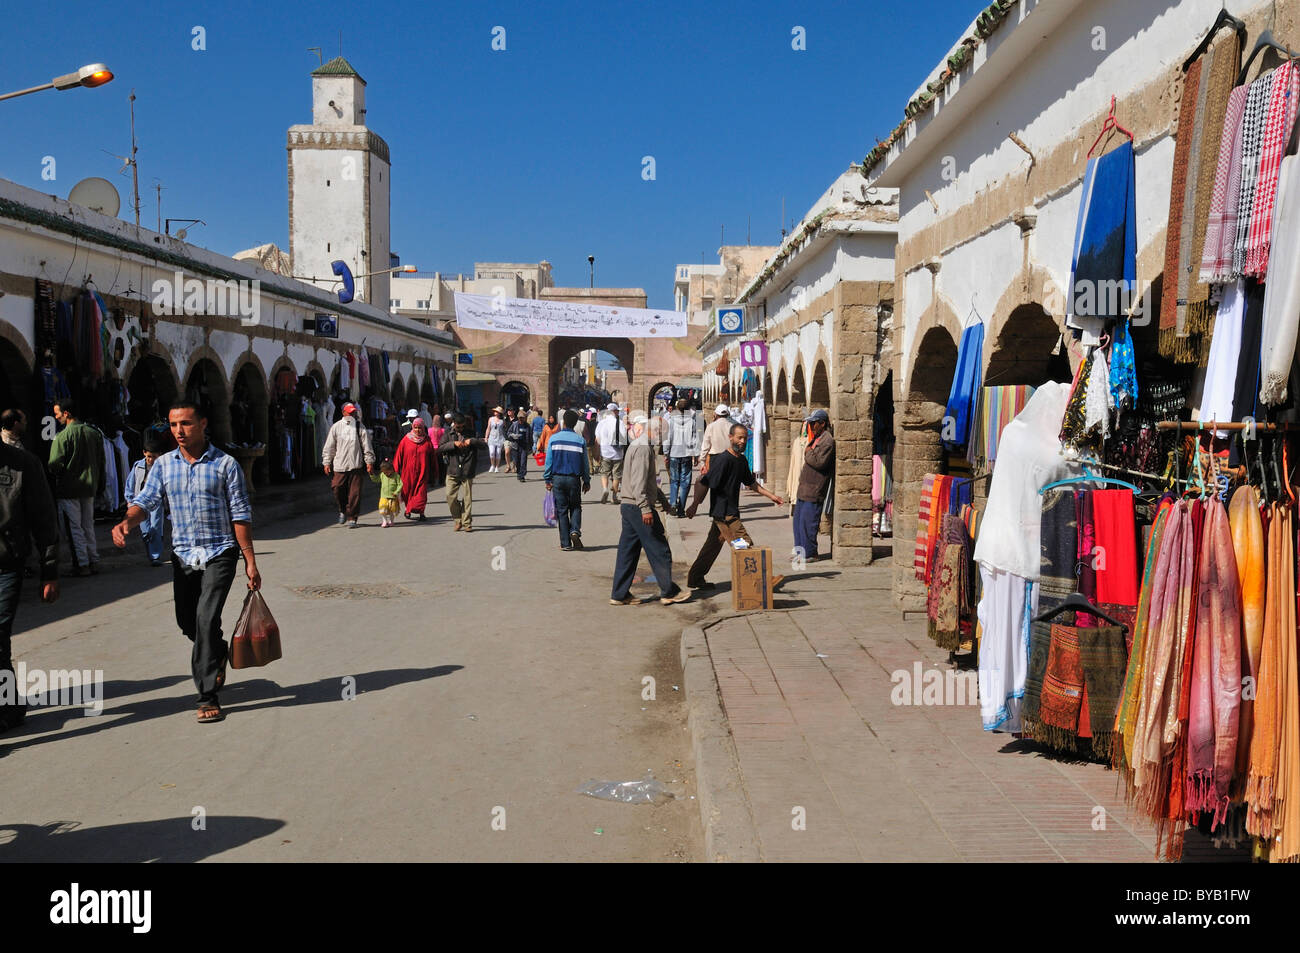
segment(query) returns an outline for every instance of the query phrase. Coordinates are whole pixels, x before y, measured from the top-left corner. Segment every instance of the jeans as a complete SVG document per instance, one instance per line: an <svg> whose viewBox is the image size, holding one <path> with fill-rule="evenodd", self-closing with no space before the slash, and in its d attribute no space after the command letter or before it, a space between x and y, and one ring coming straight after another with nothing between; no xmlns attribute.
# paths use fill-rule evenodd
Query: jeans
<svg viewBox="0 0 1300 953"><path fill-rule="evenodd" d="M162 558L164 546L164 530L165 518L161 506L156 512L150 511L145 520L140 525L140 531L151 562L159 562Z"/></svg>
<svg viewBox="0 0 1300 953"><path fill-rule="evenodd" d="M176 620L182 631L192 642L192 674L201 702L215 703L217 699L216 679L225 661L227 650L221 627L221 615L237 568L238 549L233 547L208 560L204 570L192 570L184 567L173 553L173 588Z"/></svg>
<svg viewBox="0 0 1300 953"><path fill-rule="evenodd" d="M8 673L15 696L19 689L13 669L11 651L11 637L23 579L23 571L0 571L0 673ZM26 706L15 697L13 704L0 706L0 732L21 723L25 716Z"/></svg>
<svg viewBox="0 0 1300 953"><path fill-rule="evenodd" d="M818 534L821 512L821 503L796 500L793 515L794 546L803 548L805 557L810 559L818 556Z"/></svg>
<svg viewBox="0 0 1300 953"><path fill-rule="evenodd" d="M622 599L628 596L643 547L663 597L671 597L681 590L672 582L672 553L662 524L657 513L652 513L653 521L651 525L643 523L641 509L634 504L624 503L620 505L622 529L619 541L612 592L612 599Z"/></svg>
<svg viewBox="0 0 1300 953"><path fill-rule="evenodd" d="M670 488L669 501L670 508L675 509L679 504L683 506L688 505L693 476L692 457L669 457Z"/></svg>
<svg viewBox="0 0 1300 953"><path fill-rule="evenodd" d="M581 535L582 510L581 489L581 477L573 475L556 475L552 477L553 496L561 545L567 547L571 545L571 534Z"/></svg>

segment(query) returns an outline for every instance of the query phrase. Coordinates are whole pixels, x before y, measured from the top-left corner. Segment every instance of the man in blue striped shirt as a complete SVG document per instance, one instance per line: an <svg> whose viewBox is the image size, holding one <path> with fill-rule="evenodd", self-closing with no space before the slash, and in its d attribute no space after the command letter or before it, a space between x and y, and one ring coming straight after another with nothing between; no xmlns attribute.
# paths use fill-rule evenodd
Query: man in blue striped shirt
<svg viewBox="0 0 1300 953"><path fill-rule="evenodd" d="M553 492L562 550L567 551L583 548L581 537L581 494L590 490L590 471L585 439L574 431L579 415L571 409L563 412L563 428L548 439L543 474L547 489Z"/></svg>
<svg viewBox="0 0 1300 953"><path fill-rule="evenodd" d="M173 583L176 618L182 630L192 643L192 673L199 696L198 721L205 723L223 720L217 694L224 684L228 650L221 629L221 614L236 571L239 554L243 554L249 589L260 589L261 578L256 566L251 529L251 511L242 471L236 461L208 441L206 420L193 402L184 401L171 406L168 423L179 448L158 458L122 522L112 529L114 545L124 549L128 533L147 518L148 511L168 502L172 521Z"/></svg>

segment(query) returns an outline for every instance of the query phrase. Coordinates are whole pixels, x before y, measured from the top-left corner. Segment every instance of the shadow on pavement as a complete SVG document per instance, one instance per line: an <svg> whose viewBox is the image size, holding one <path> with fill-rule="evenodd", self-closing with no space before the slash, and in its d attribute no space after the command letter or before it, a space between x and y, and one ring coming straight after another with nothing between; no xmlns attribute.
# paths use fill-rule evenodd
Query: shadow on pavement
<svg viewBox="0 0 1300 953"><path fill-rule="evenodd" d="M195 712L198 696L188 693L184 696L149 699L112 707L106 705L101 716L85 717L76 707L30 714L22 727L0 739L0 755L35 745L90 735L96 732L151 720L155 718ZM222 707L228 712L343 701L344 674L303 685L283 687L268 678L229 683L222 693ZM356 695L450 674L463 668L459 665L444 665L426 669L391 669L353 675ZM19 740L36 732L50 731L60 727L73 715L82 726L49 735ZM164 686L166 679L139 683L105 683L105 698L112 699L108 689L112 684ZM44 721L47 716L63 716L61 721ZM176 681L190 682L189 677L177 676ZM14 744L3 744L11 738L16 739Z"/></svg>
<svg viewBox="0 0 1300 953"><path fill-rule="evenodd" d="M286 821L261 817L209 815L205 818L206 829L197 832L192 828L193 816L127 823L82 829L75 822L49 825L0 824L0 857L7 862L103 862L138 863L154 861L175 862L195 862L270 835L284 827Z"/></svg>

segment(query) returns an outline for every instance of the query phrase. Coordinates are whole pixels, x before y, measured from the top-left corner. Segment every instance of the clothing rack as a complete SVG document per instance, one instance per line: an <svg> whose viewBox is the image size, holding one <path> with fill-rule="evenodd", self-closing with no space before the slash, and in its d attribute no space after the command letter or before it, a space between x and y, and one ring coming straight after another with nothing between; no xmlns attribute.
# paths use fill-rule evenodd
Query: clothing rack
<svg viewBox="0 0 1300 953"><path fill-rule="evenodd" d="M1155 426L1160 430L1175 430L1187 432L1192 432L1208 430L1243 431L1253 428L1257 431L1272 432L1300 432L1300 425L1284 423L1280 424L1263 422L1256 422L1252 424L1243 422L1193 421L1158 421Z"/></svg>

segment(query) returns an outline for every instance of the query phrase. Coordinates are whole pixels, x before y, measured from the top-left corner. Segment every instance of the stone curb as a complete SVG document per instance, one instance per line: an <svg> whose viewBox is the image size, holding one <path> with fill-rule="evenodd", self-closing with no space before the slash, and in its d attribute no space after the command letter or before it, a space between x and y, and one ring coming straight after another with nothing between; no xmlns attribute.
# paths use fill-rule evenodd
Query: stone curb
<svg viewBox="0 0 1300 953"><path fill-rule="evenodd" d="M762 860L757 830L745 791L737 755L727 719L723 709L704 627L720 621L720 617L684 629L681 638L681 656L684 687L688 709L688 726L692 740L698 796L704 833L706 859L710 862L757 862Z"/></svg>

